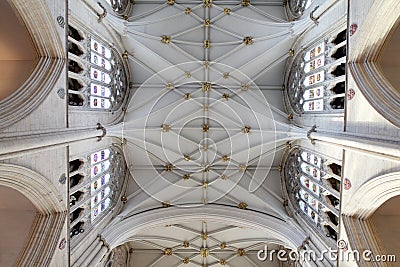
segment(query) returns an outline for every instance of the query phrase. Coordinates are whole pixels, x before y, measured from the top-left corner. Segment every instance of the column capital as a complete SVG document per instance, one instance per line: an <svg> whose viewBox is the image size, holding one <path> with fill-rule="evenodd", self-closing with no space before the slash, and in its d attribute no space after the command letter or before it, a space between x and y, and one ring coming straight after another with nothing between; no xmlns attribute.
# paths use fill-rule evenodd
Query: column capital
<svg viewBox="0 0 400 267"><path fill-rule="evenodd" d="M315 124L307 133L307 137L313 145L315 144L315 140L311 137L311 133L316 132L316 128L317 128Z"/></svg>
<svg viewBox="0 0 400 267"><path fill-rule="evenodd" d="M320 6L316 6L312 12L310 12L310 18L317 26L319 22L319 20L318 22L319 17L314 17L314 13L316 12L319 7Z"/></svg>
<svg viewBox="0 0 400 267"><path fill-rule="evenodd" d="M104 137L106 136L107 132L105 127L104 126L103 127L101 123L97 123L97 127L96 129L98 130L102 130L102 135L100 136L98 136L98 141L101 141L103 138Z"/></svg>
<svg viewBox="0 0 400 267"><path fill-rule="evenodd" d="M102 244L102 246L106 247L108 252L109 250L110 252L110 247L105 238L103 237L99 234L97 237L99 238L99 242L103 243Z"/></svg>
<svg viewBox="0 0 400 267"><path fill-rule="evenodd" d="M98 13L99 18L98 19L98 23L101 23L104 18L106 17L107 13L107 11L101 3L98 3L98 4L103 11L103 13ZM97 14L97 11L96 12Z"/></svg>

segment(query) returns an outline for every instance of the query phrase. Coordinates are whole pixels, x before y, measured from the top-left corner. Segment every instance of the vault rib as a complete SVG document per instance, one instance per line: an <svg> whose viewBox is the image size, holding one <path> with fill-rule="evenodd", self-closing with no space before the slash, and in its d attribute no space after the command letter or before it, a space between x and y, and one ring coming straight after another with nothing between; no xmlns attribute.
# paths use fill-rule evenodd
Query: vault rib
<svg viewBox="0 0 400 267"><path fill-rule="evenodd" d="M136 16L132 16L127 19L130 21L136 21L142 18L144 18L148 16L156 13L161 10L165 8L168 8L169 6L168 4L164 2L164 3L158 6L153 9L149 10L148 12L144 12Z"/></svg>
<svg viewBox="0 0 400 267"><path fill-rule="evenodd" d="M218 5L214 5L214 6L217 10L221 11L221 13L213 18L211 19L211 23L214 23L226 16L225 11L224 13L224 8L219 7ZM231 12L233 12L243 7L239 4L240 5L237 5L230 9L230 14L234 14Z"/></svg>
<svg viewBox="0 0 400 267"><path fill-rule="evenodd" d="M189 59L189 61L193 61L198 62L201 61L195 57L181 48L176 45L177 44L171 43L169 45L176 50Z"/></svg>
<svg viewBox="0 0 400 267"><path fill-rule="evenodd" d="M259 14L262 15L267 18L270 19L275 22L283 23L287 22L285 20L278 18L261 10L252 4L250 4L249 8L250 8Z"/></svg>
<svg viewBox="0 0 400 267"><path fill-rule="evenodd" d="M153 24L162 23L166 21L174 19L181 16L185 16L183 15L185 14L179 13L176 14L168 17L157 19L159 20L145 21L130 21L125 24L129 27L141 26L145 25L149 25Z"/></svg>

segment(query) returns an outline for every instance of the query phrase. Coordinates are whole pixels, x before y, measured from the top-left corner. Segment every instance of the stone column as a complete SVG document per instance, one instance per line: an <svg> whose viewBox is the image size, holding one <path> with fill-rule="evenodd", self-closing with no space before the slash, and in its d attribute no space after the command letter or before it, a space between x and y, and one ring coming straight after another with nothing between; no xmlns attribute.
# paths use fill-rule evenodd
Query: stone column
<svg viewBox="0 0 400 267"><path fill-rule="evenodd" d="M88 259L95 249L99 244L98 239L98 237L96 237L96 238L92 243L79 257L72 265L73 266L85 266L81 264Z"/></svg>
<svg viewBox="0 0 400 267"><path fill-rule="evenodd" d="M95 266L99 263L109 250L109 246L106 242L104 238L103 239L100 235L94 241L90 247L90 248L94 247L93 248L87 255L86 252L81 256L82 260L76 261L73 266Z"/></svg>
<svg viewBox="0 0 400 267"><path fill-rule="evenodd" d="M104 11L99 5L97 2L98 1L90 0L84 0L84 2L100 16L104 13Z"/></svg>
<svg viewBox="0 0 400 267"><path fill-rule="evenodd" d="M89 266L93 266L93 267L97 266L106 254L108 250L109 250L107 246L103 244L103 245L98 252L94 257L90 263Z"/></svg>
<svg viewBox="0 0 400 267"><path fill-rule="evenodd" d="M396 141L392 141L381 139L377 136L369 135L368 136L356 133L342 132L337 132L317 131L316 132L314 128L310 130L307 136L313 142L321 142L341 147L348 150L355 150L366 153L367 152L375 154L378 156L400 157L400 146Z"/></svg>
<svg viewBox="0 0 400 267"><path fill-rule="evenodd" d="M78 261L73 265L76 266L89 266L89 265L94 258L101 249L103 246L103 244L98 237L96 240L95 239L90 247L90 248L94 247L93 248L88 254L84 253L80 258L83 259ZM86 257L83 257L84 256Z"/></svg>
<svg viewBox="0 0 400 267"><path fill-rule="evenodd" d="M98 17L98 21L99 23L105 18L107 14L106 7L101 7L100 4L97 3L97 1L91 0L83 0L84 3L92 10L93 10Z"/></svg>
<svg viewBox="0 0 400 267"><path fill-rule="evenodd" d="M106 135L106 130L99 123L97 127L89 128L73 128L56 130L51 132L31 133L24 135L11 135L3 137L0 136L0 160L12 157L19 156L29 153L36 152L62 146L66 146L74 142L93 138L100 139Z"/></svg>
<svg viewBox="0 0 400 267"><path fill-rule="evenodd" d="M300 254L300 259L299 263L301 263L301 266L318 267L314 261L311 258L309 262L308 259L307 259L301 256L304 252L305 251L310 251L311 249L311 247L307 244L305 244L302 248L298 250L299 256Z"/></svg>

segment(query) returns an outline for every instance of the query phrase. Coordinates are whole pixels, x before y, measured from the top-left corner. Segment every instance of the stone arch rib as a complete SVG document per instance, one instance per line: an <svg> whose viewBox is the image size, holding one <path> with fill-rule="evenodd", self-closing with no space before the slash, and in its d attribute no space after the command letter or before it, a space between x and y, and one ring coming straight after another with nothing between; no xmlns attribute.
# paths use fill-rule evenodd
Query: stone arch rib
<svg viewBox="0 0 400 267"><path fill-rule="evenodd" d="M32 226L28 239L16 263L16 266L49 266L51 260L58 244L65 221L67 212L67 208L60 195L57 195L58 190L46 178L35 172L27 168L21 166L8 164L0 164L0 186L4 186L12 188L18 191L30 200L37 210L37 214Z"/></svg>
<svg viewBox="0 0 400 267"><path fill-rule="evenodd" d="M0 129L7 127L13 124L27 116L39 106L49 94L54 87L62 72L65 66L66 56L59 34L56 28L56 18L52 17L44 0L7 0L14 9L25 25L34 45L38 58L36 65L28 79L11 95L0 102L0 112L2 115L0 118Z"/></svg>
<svg viewBox="0 0 400 267"><path fill-rule="evenodd" d="M385 46L387 40L390 38L392 30L399 24L399 18L400 6L397 0L389 0L382 3L374 3L363 25L355 35L350 38L355 38L352 50L353 52L348 55L348 62L349 69L359 89L373 108L379 112L383 117L396 126L400 128L400 119L398 115L398 110L400 106L400 89L393 86L385 76L379 62L382 55L382 51Z"/></svg>
<svg viewBox="0 0 400 267"><path fill-rule="evenodd" d="M261 231L267 234L270 238L274 238L280 240L288 247L295 249L300 246L306 238L306 234L301 229L294 221L290 220L285 221L268 215L253 211L247 210L243 210L233 207L221 207L210 204L206 206L195 208L177 208L173 207L157 209L141 213L124 219L114 224L112 223L103 231L102 235L109 245L111 249L122 244L139 232L145 229L153 227L196 220L202 220L235 224Z"/></svg>
<svg viewBox="0 0 400 267"><path fill-rule="evenodd" d="M361 252L367 249L371 250L374 255L385 255L384 249L378 236L373 222L371 218L374 213L380 206L393 197L400 195L400 172L393 172L373 178L359 187L347 204L342 216L343 224L345 227L351 249L360 251ZM378 266L376 263L366 261L362 259L359 263L359 266ZM380 262L379 266L390 266L386 263ZM368 206L364 204L368 202Z"/></svg>

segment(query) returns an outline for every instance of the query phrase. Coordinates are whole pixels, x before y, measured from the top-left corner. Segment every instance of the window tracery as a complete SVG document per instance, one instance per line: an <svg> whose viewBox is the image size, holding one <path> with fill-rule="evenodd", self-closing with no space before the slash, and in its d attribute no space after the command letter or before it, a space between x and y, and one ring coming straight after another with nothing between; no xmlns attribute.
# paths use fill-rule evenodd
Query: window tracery
<svg viewBox="0 0 400 267"><path fill-rule="evenodd" d="M129 0L106 0L107 4L112 8L115 13L120 15L124 15L128 14L131 8L131 6L133 3L133 1Z"/></svg>
<svg viewBox="0 0 400 267"><path fill-rule="evenodd" d="M306 9L308 9L314 0L289 0L288 3L288 7L291 15L296 19L301 17Z"/></svg>
<svg viewBox="0 0 400 267"><path fill-rule="evenodd" d="M126 173L126 166L121 149L115 145L94 152L86 156L79 158L70 161L70 223L71 227L70 234L71 238L84 232L89 229L101 219L116 203L122 187L122 182Z"/></svg>
<svg viewBox="0 0 400 267"><path fill-rule="evenodd" d="M337 240L340 202L340 187L341 165L329 159L324 158L310 151L297 147L291 150L286 160L284 169L285 175L286 189L292 206L296 213L300 216L311 226L317 229L318 232L335 241Z"/></svg>
<svg viewBox="0 0 400 267"><path fill-rule="evenodd" d="M90 110L102 110L113 111L118 109L121 105L126 97L129 86L125 63L119 54L116 50L107 45L98 38L84 33L73 26L68 25L68 86L69 106L80 106Z"/></svg>
<svg viewBox="0 0 400 267"><path fill-rule="evenodd" d="M296 113L326 113L334 111L341 111L344 109L345 85L346 53L346 30L344 30L332 38L328 37L318 43L306 49L296 57L293 63L289 74L287 90L289 102Z"/></svg>

